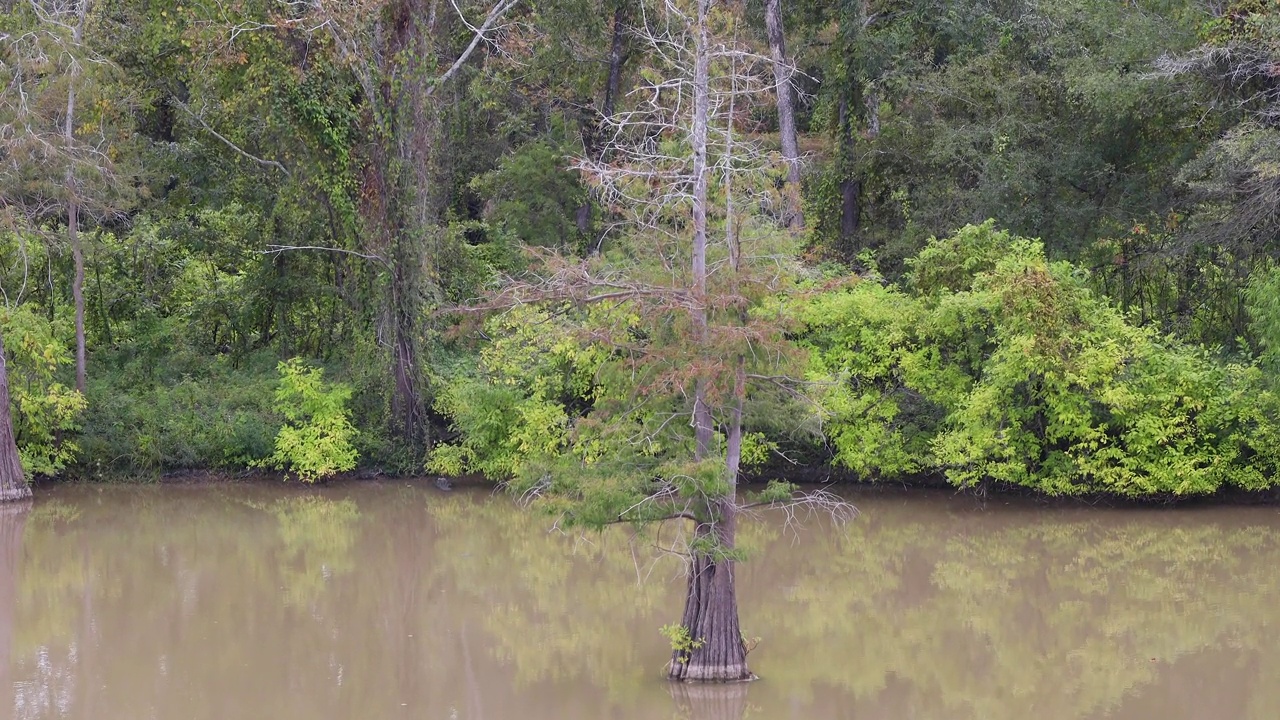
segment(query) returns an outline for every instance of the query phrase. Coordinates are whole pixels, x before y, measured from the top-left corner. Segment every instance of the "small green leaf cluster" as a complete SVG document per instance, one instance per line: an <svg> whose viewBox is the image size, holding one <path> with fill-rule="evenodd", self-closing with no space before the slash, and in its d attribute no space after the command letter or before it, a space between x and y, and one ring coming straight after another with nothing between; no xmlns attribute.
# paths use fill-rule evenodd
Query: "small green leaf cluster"
<svg viewBox="0 0 1280 720"><path fill-rule="evenodd" d="M991 221L931 242L912 262L903 287L869 280L814 298L806 308L804 341L811 347L813 378L828 381L824 403L835 419L828 425L839 463L871 477L937 472L957 486L972 487L990 481L1027 487L1049 494L1105 493L1128 496L1206 494L1227 486L1256 489L1270 485L1280 459L1280 403L1257 365L1223 362L1198 346L1187 345L1135 324L1089 290L1087 274L1069 263L1047 261L1041 243L998 231Z"/></svg>
<svg viewBox="0 0 1280 720"><path fill-rule="evenodd" d="M673 652L678 654L686 661L695 649L701 648L705 642L701 639L694 639L688 629L682 625L673 623L662 626L659 631L670 643Z"/></svg>
<svg viewBox="0 0 1280 720"><path fill-rule="evenodd" d="M275 408L287 419L276 438L274 454L262 463L266 466L294 471L303 481L312 482L355 467L358 453L352 442L357 432L349 419L346 405L353 392L347 384L332 384L324 382L322 369L307 366L301 359L295 358L279 363L280 383L275 393Z"/></svg>

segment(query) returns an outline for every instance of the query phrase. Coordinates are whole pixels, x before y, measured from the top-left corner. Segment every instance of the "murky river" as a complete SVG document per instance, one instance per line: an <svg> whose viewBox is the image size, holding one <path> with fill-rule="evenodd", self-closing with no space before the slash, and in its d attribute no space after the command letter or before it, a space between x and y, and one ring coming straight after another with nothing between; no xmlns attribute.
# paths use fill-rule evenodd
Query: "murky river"
<svg viewBox="0 0 1280 720"><path fill-rule="evenodd" d="M991 505L985 510L949 495L872 493L853 496L863 515L842 530L815 521L793 533L774 515L743 527L744 542L755 551L739 573L743 629L762 640L749 659L761 682L725 688L670 687L661 677L667 651L657 628L680 617L678 565L629 542L625 530L587 539L547 532L549 519L487 494L386 483L312 490L281 486L60 487L42 491L30 513L0 512L0 717L93 720L336 720L425 719L554 720L935 718L947 720L1277 718L1280 706L1280 510L1268 508L1131 511Z"/></svg>

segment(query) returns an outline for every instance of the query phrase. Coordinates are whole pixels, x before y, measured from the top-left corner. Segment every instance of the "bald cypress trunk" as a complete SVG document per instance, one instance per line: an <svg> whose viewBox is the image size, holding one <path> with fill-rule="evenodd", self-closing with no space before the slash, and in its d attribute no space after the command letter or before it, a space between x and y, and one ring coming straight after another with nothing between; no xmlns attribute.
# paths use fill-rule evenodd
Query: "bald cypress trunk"
<svg viewBox="0 0 1280 720"><path fill-rule="evenodd" d="M682 626L688 633L692 647L674 649L669 674L671 680L706 682L728 682L752 679L746 664L746 651L739 626L733 563L728 557L734 547L736 509L734 491L737 467L730 453L731 482L728 494L707 507L709 518L697 526L688 571L688 585ZM693 159L692 247L691 260L692 291L695 301L692 320L695 341L705 347L709 341L707 284L708 204L708 126L710 111L710 46L708 26L711 0L698 0L693 86L693 114L689 137ZM697 460L704 460L709 456L714 435L714 420L708 400L708 381L700 378L694 382L693 420Z"/></svg>
<svg viewBox="0 0 1280 720"><path fill-rule="evenodd" d="M673 680L699 682L729 682L749 680L753 677L746 664L746 650L739 624L733 561L724 557L725 552L732 550L734 543L736 510L732 499L719 502L720 517L715 524L700 524L696 532L695 545L702 545L712 533L716 533L716 552L711 554L695 551L690 561L685 609L681 625L688 631L693 647L674 651L668 676Z"/></svg>
<svg viewBox="0 0 1280 720"><path fill-rule="evenodd" d="M3 337L0 335L0 502L19 500L31 497L31 491L26 482L22 469L12 422L8 386L7 366L4 355Z"/></svg>

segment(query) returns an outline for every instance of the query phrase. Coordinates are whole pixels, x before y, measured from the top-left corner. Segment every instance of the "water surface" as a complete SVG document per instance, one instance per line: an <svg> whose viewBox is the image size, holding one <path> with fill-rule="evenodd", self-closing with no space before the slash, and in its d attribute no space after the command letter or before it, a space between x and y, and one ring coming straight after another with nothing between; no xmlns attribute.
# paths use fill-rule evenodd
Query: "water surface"
<svg viewBox="0 0 1280 720"><path fill-rule="evenodd" d="M419 484L385 483L314 489L269 485L106 487L57 487L41 492L30 512L0 512L0 717L90 720L373 720L406 718L546 720L945 718L950 720L1280 718L1280 512L1270 507L1131 511L976 504L947 495L866 493L853 496L863 515L842 530L815 521L794 532L775 514L745 525L743 535L754 556L738 570L743 629L762 640L749 659L761 682L726 688L671 687L661 678L667 650L656 629L680 617L679 566L618 531L586 538L548 532L549 520L480 491L441 492Z"/></svg>

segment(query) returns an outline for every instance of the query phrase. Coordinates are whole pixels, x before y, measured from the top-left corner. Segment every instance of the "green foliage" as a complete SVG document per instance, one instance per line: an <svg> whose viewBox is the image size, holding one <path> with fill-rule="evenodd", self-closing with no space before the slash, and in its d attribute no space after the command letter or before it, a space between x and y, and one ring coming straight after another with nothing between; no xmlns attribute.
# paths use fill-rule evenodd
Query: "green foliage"
<svg viewBox="0 0 1280 720"><path fill-rule="evenodd" d="M87 413L81 440L82 458L74 472L87 477L112 477L137 473L155 474L182 470L213 469L236 471L254 466L270 455L283 421L273 407L273 394L279 383L273 358L261 353L236 367L226 357L207 359L197 354L173 353L156 363L148 355L131 362L119 356L110 357L111 365L90 375L88 398L92 412Z"/></svg>
<svg viewBox="0 0 1280 720"><path fill-rule="evenodd" d="M682 625L673 623L662 626L659 630L660 634L669 641L672 651L684 657L686 662L693 650L702 647L705 641L700 638L694 639L688 629Z"/></svg>
<svg viewBox="0 0 1280 720"><path fill-rule="evenodd" d="M1250 329L1261 350L1261 360L1272 369L1280 359L1280 268L1276 267L1265 268L1254 274L1246 288L1245 293L1250 320Z"/></svg>
<svg viewBox="0 0 1280 720"><path fill-rule="evenodd" d="M60 382L60 369L72 362L66 345L67 323L61 320L52 322L33 313L29 307L0 310L0 328L5 340L10 400L14 429L23 468L29 479L35 475L54 476L75 460L80 448L73 438L79 428L86 401L82 394Z"/></svg>
<svg viewBox="0 0 1280 720"><path fill-rule="evenodd" d="M868 476L940 471L954 484L967 488L991 481L1029 487L1048 494L1109 493L1132 496L1206 494L1228 485L1254 490L1271 484L1280 456L1272 440L1280 428L1280 404L1256 367L1217 361L1204 351L1129 323L1121 313L1091 293L1084 274L1069 264L1047 262L1040 244L999 231L990 223L964 228L951 238L932 241L911 264L910 291L869 281L817 299L805 310L807 341L814 349L813 375L834 381L825 403L834 416L831 433L840 463Z"/></svg>
<svg viewBox="0 0 1280 720"><path fill-rule="evenodd" d="M484 217L496 233L518 244L584 251L585 239L576 224L575 212L587 201L586 193L576 174L567 168L565 148L548 141L537 141L528 144L501 160L495 169L474 178L470 184L471 188L487 199Z"/></svg>
<svg viewBox="0 0 1280 720"><path fill-rule="evenodd" d="M291 470L307 483L355 468L358 453L352 443L357 433L349 420L346 405L352 394L351 388L344 384L328 384L323 381L323 370L308 366L298 358L279 363L280 384L275 393L275 408L287 420L275 439L275 452L263 464L272 467Z"/></svg>

